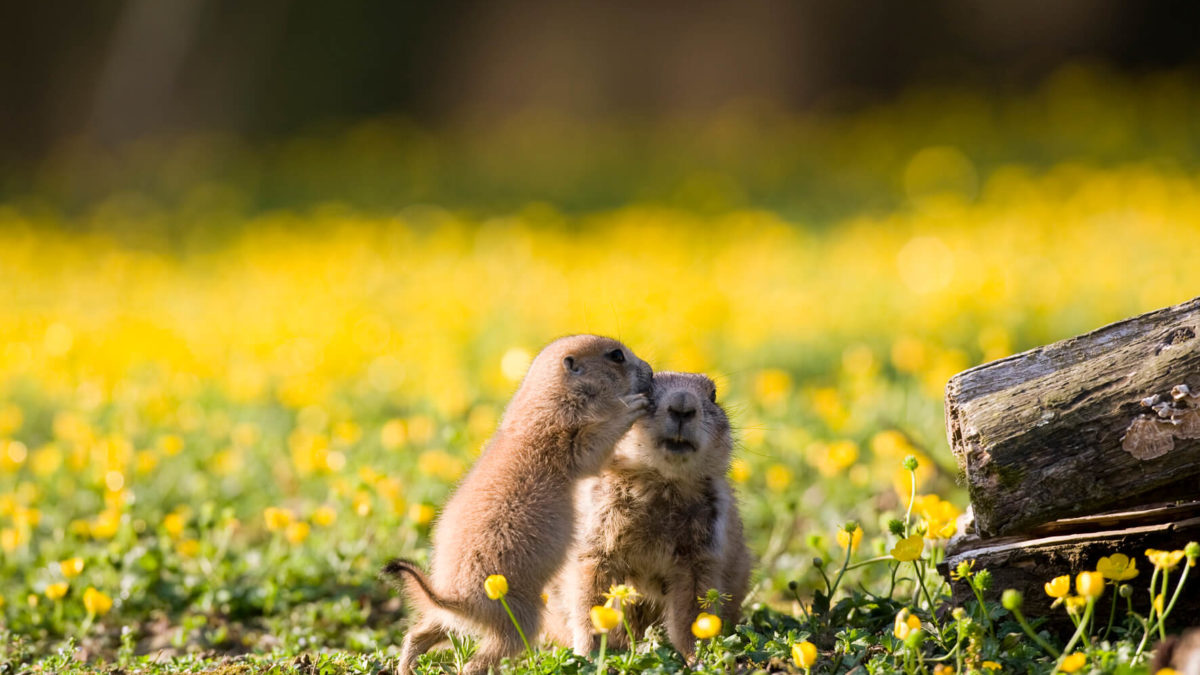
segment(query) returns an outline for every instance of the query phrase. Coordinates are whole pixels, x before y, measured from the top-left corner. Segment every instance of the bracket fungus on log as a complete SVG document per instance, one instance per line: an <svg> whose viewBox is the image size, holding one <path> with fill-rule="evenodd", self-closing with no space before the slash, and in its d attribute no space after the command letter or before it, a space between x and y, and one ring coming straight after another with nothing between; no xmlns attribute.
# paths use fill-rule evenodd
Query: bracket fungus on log
<svg viewBox="0 0 1200 675"><path fill-rule="evenodd" d="M1200 409L1193 407L1200 395L1192 393L1185 383L1171 388L1171 401L1163 401L1158 395L1142 399L1141 405L1155 411L1156 415L1141 414L1131 422L1122 439L1122 448L1138 459L1147 460L1159 457L1173 450L1175 439L1200 439Z"/></svg>

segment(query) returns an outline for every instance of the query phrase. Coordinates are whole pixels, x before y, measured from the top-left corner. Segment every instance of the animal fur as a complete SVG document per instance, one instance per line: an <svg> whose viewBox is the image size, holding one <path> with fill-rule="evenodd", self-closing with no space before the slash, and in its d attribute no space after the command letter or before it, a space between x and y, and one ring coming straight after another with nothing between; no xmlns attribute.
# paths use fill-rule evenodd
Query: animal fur
<svg viewBox="0 0 1200 675"><path fill-rule="evenodd" d="M596 474L612 454L615 444L648 409L651 368L618 341L589 334L558 339L540 352L504 413L498 431L445 506L434 528L432 566L428 576L414 563L395 559L381 573L395 584L403 577L407 597L417 606L421 617L407 632L400 659L400 674L410 674L419 656L452 632L480 635L478 650L467 665L466 673L484 673L503 658L520 653L524 645L500 602L487 598L483 583L489 575L502 574L508 579L507 603L528 636L537 636L544 608L540 593L562 564L573 536L575 484L583 477Z"/></svg>

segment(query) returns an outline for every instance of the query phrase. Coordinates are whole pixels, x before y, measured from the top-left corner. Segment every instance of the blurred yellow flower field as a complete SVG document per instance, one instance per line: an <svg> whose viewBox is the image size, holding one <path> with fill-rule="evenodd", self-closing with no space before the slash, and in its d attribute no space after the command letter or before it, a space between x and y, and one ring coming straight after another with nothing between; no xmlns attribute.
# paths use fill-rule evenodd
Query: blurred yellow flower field
<svg viewBox="0 0 1200 675"><path fill-rule="evenodd" d="M867 114L840 139L847 146L873 139L898 170L875 175L905 194L905 204L886 210L849 205L835 222L814 223L743 203L725 209L643 203L579 214L540 201L496 216L444 205L409 206L387 215L345 204L251 213L200 245L132 240L121 231L161 232L163 219L185 221L195 234L224 213L185 206L144 212L110 203L78 221L24 204L0 205L0 573L0 623L46 646L69 636L102 640L110 651L118 638L95 627L166 617L173 649L244 646L290 625L289 643L367 650L393 644L400 609L373 577L380 562L396 555L424 558L437 509L494 430L506 400L541 344L569 332L617 335L658 370L705 371L718 380L718 400L730 410L739 446L730 477L741 492L748 537L761 566L752 601L787 608L791 579L802 592L819 587L810 559L840 560L847 547L883 556L895 543L886 526L915 497L916 529L895 555L905 561L956 532L954 519L966 505L943 435L941 397L947 378L963 369L1199 294L1200 176L1176 166L1142 162L1059 161L1049 166L976 167L969 147L880 137L890 126ZM816 656L810 645L794 657L806 669ZM863 525L851 537L837 528L852 517ZM896 636L921 624L896 616ZM1059 598L1069 591L1059 578L1046 591ZM901 460L917 458L916 486ZM120 229L96 225L119 215ZM697 201L717 190L700 183ZM720 630L697 623L701 638Z"/></svg>

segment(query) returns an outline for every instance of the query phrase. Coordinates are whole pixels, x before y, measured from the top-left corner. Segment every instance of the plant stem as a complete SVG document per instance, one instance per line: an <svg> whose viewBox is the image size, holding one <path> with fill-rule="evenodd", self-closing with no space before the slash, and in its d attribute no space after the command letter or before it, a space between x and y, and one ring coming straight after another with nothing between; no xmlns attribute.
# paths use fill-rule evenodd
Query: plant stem
<svg viewBox="0 0 1200 675"><path fill-rule="evenodd" d="M1110 616L1104 633L1100 640L1106 640L1112 628L1115 617L1115 611L1117 603L1118 592L1119 586L1119 582L1114 581L1113 597L1110 610Z"/></svg>
<svg viewBox="0 0 1200 675"><path fill-rule="evenodd" d="M597 663L597 674L600 675L606 672L605 665L607 633L602 633L601 636L599 653Z"/></svg>
<svg viewBox="0 0 1200 675"><path fill-rule="evenodd" d="M629 641L629 652L631 655L635 652L636 646L636 642L630 622L629 623L627 615L623 610L623 602L618 600L616 604L616 608L621 617L621 621L624 625Z"/></svg>
<svg viewBox="0 0 1200 675"><path fill-rule="evenodd" d="M848 567L853 543L853 536L851 533L848 538L843 564L829 591L829 595L831 602L833 594L836 590L842 578Z"/></svg>
<svg viewBox="0 0 1200 675"><path fill-rule="evenodd" d="M1072 650L1081 637L1084 632L1086 627L1090 624L1090 620L1094 609L1095 602L1094 598L1089 597L1082 620L1080 621L1074 634L1065 647L1057 662L1054 670L1058 672L1064 658L1072 652Z"/></svg>
<svg viewBox="0 0 1200 675"><path fill-rule="evenodd" d="M910 483L911 487L905 519L905 539L910 535L910 522L911 514L916 494L916 487L915 470L910 470Z"/></svg>
<svg viewBox="0 0 1200 675"><path fill-rule="evenodd" d="M994 628L981 592L977 586L974 579L968 579L968 584L972 590L979 604L980 610L983 616L990 636L994 638L995 636Z"/></svg>
<svg viewBox="0 0 1200 675"><path fill-rule="evenodd" d="M1033 631L1032 627L1028 623L1019 608L1015 608L1010 610L1026 634L1045 651L1056 658L1060 657L1060 652Z"/></svg>
<svg viewBox="0 0 1200 675"><path fill-rule="evenodd" d="M940 634L940 628L936 620L936 616L934 604L925 585L923 570L923 561L919 560L912 561L916 571L919 589L924 595L934 624L938 629Z"/></svg>
<svg viewBox="0 0 1200 675"><path fill-rule="evenodd" d="M1184 567L1180 578L1171 599L1162 613L1160 620L1160 625L1165 622L1165 619L1172 610L1179 596L1188 575L1189 570L1191 566L1189 560L1189 564Z"/></svg>
<svg viewBox="0 0 1200 675"><path fill-rule="evenodd" d="M505 598L502 595L499 599L511 620L523 642L528 657L532 660L533 654L522 628L510 608Z"/></svg>
<svg viewBox="0 0 1200 675"><path fill-rule="evenodd" d="M1160 614L1157 625L1160 641L1165 639L1165 620L1168 610L1164 607ZM1162 589L1160 593L1161 597L1165 600L1166 594L1169 589L1169 570L1164 570L1162 585Z"/></svg>
<svg viewBox="0 0 1200 675"><path fill-rule="evenodd" d="M894 561L896 560L891 554L882 556L858 562L848 566L846 571L852 570L875 563L887 561Z"/></svg>

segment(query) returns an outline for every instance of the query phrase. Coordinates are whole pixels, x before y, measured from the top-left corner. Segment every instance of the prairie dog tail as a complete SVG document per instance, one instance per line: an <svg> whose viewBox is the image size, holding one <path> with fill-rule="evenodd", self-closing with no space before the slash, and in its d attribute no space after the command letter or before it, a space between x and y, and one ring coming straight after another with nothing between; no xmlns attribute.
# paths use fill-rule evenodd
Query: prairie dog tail
<svg viewBox="0 0 1200 675"><path fill-rule="evenodd" d="M395 588L406 591L410 599L420 604L428 605L457 614L461 614L463 610L461 602L441 596L432 589L425 574L415 563L398 558L390 561L381 569L380 574L382 578ZM403 578L406 573L408 576L407 583Z"/></svg>

